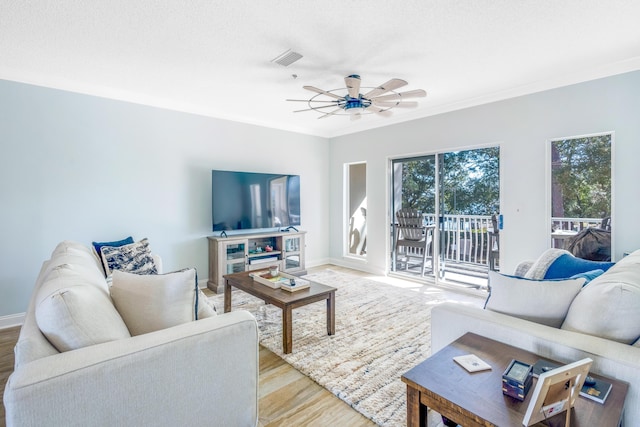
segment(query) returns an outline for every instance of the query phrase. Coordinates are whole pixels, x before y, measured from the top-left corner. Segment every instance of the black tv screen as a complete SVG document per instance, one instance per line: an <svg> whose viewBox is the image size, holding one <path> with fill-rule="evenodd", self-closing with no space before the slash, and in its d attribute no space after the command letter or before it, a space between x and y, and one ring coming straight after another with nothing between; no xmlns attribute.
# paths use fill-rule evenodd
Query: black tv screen
<svg viewBox="0 0 640 427"><path fill-rule="evenodd" d="M296 175L287 175L217 170L212 170L212 217L213 231L240 230L295 226L300 225L300 177Z"/></svg>

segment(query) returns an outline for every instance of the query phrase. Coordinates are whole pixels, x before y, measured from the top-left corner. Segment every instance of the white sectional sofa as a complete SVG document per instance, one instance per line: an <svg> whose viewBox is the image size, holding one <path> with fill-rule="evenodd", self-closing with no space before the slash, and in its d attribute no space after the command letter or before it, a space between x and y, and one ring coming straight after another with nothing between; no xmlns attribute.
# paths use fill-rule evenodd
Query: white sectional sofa
<svg viewBox="0 0 640 427"><path fill-rule="evenodd" d="M636 251L619 262L579 291L570 304L567 316L560 329L502 313L456 303L445 303L432 309L431 350L435 353L467 332L471 332L533 352L545 357L567 363L587 357L593 359L592 371L630 383L623 418L623 425L631 427L640 424L640 340L621 342L603 336L616 335L615 329L625 329L631 326L640 332L640 251ZM584 331L578 331L576 327L578 319L585 319ZM591 334L595 330L599 330L598 336Z"/></svg>
<svg viewBox="0 0 640 427"><path fill-rule="evenodd" d="M258 418L258 333L256 321L248 312L240 311L214 316L131 337L119 318L113 317L114 309L101 265L88 247L63 241L44 264L37 280L15 350L15 368L3 392L7 426L140 426L144 425L165 426L187 425L192 426L256 426ZM89 295L81 309L88 309L92 317L72 326L68 320L51 319L52 311L43 309L43 302L55 295L83 297ZM68 339L69 329L79 329L76 341ZM58 348L63 341L76 348L61 352ZM87 331L82 329L94 328L97 323L97 330ZM41 327L47 330L47 337L41 331Z"/></svg>

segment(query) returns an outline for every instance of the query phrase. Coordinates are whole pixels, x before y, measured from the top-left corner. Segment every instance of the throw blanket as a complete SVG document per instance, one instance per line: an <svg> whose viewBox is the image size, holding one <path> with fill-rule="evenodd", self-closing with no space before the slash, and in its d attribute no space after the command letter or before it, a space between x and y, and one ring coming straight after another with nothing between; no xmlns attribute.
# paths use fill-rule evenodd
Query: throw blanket
<svg viewBox="0 0 640 427"><path fill-rule="evenodd" d="M551 248L547 250L538 258L524 275L523 277L528 279L541 280L545 278L545 275L549 267L561 256L565 254L572 256L570 252L562 249Z"/></svg>

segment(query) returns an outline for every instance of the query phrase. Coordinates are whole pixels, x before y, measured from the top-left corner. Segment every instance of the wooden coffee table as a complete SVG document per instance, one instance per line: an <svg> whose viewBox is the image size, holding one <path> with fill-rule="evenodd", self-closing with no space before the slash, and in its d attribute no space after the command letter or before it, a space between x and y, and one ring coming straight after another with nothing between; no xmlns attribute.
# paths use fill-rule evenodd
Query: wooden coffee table
<svg viewBox="0 0 640 427"><path fill-rule="evenodd" d="M532 365L541 358L533 353L471 333L467 333L403 375L401 380L407 384L407 426L427 426L427 408L431 408L446 417L465 427L486 426L521 426L535 386L536 379L523 403L515 399L502 394L501 385L502 374L513 358ZM614 385L604 405L582 397L578 398L571 414L571 427L600 426L619 426L624 408L624 403L629 383L591 374L594 377L604 379ZM492 370L470 373L453 361L453 356L473 353L492 366ZM548 419L550 426L564 426L564 412Z"/></svg>
<svg viewBox="0 0 640 427"><path fill-rule="evenodd" d="M335 288L310 281L310 287L302 290L291 292L280 289L274 289L255 281L248 275L254 272L243 272L225 275L224 308L225 313L231 311L231 304L232 286L261 299L267 304L271 304L282 309L283 335L283 353L287 354L292 352L292 309L319 301L326 300L327 314L327 332L329 336L335 334Z"/></svg>

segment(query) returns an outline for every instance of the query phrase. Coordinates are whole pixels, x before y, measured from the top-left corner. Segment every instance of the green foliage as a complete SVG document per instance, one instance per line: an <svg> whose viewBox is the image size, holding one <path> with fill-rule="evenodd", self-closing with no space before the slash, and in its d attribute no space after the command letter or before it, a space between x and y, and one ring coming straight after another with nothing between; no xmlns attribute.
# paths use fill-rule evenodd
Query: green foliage
<svg viewBox="0 0 640 427"><path fill-rule="evenodd" d="M610 215L611 209L611 135L607 134L598 136L552 141L552 217L564 217L603 218Z"/></svg>
<svg viewBox="0 0 640 427"><path fill-rule="evenodd" d="M444 157L444 212L454 214L481 215L489 215L499 211L499 147L488 148L446 153Z"/></svg>
<svg viewBox="0 0 640 427"><path fill-rule="evenodd" d="M441 202L441 209L443 213L478 215L489 215L499 211L499 147L454 152L443 154L440 158L443 163L443 175L442 180L444 192ZM402 161L402 207L416 209L426 213L435 213L435 190L436 162L435 155Z"/></svg>
<svg viewBox="0 0 640 427"><path fill-rule="evenodd" d="M408 208L415 209L425 213L431 213L435 212L435 156L430 156L416 160L402 162L402 208Z"/></svg>

